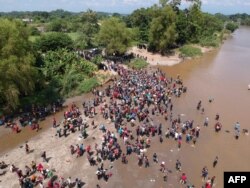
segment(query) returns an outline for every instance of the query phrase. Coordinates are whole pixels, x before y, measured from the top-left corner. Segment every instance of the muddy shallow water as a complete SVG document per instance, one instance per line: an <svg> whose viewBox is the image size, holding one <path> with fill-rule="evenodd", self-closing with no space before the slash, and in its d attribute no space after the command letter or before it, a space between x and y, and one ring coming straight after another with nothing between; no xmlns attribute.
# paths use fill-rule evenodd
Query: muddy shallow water
<svg viewBox="0 0 250 188"><path fill-rule="evenodd" d="M201 134L195 147L184 143L178 152L177 143L171 140L164 140L163 144L159 143L158 138L153 138L152 147L148 151L147 155L151 157L154 151L158 154L160 160L164 160L168 169L172 171L169 175L167 183L162 181L162 175L159 171L159 165L153 164L151 168L138 168L135 157L129 158L129 165L118 165L116 169L117 174L110 181L109 185L104 185L104 187L158 187L183 187L178 182L180 174L175 171L175 162L178 158L182 163L182 170L187 174L189 182L195 185L195 187L201 187L204 183L201 178L201 171L204 166L207 166L209 173L209 177L216 176L215 183L215 187L219 188L223 187L223 171L250 171L250 151L249 147L250 141L250 136L241 134L237 141L234 137L234 124L239 121L242 128L250 130L250 91L246 89L250 81L250 28L242 27L234 33L232 37L225 41L221 48L215 51L209 52L202 57L194 60L188 60L180 64L170 67L158 67L169 76L175 77L179 74L188 88L188 92L174 101L174 115L182 114L182 120L194 119L194 126L200 125L201 129ZM222 131L217 134L214 130L215 118L216 113L220 113L220 121L223 126ZM202 100L202 104L205 108L205 113L202 114L196 110L196 106L199 100ZM205 117L209 117L209 126L204 128L203 124ZM219 157L218 164L214 169L212 163L217 155ZM210 98L214 99L212 103L207 102ZM155 121L160 121L160 118L156 118ZM166 122L165 125L169 126Z"/></svg>
<svg viewBox="0 0 250 188"><path fill-rule="evenodd" d="M241 134L237 141L234 137L233 125L239 120L242 128L250 130L250 91L247 90L247 86L250 82L250 28L243 27L238 30L217 50L206 54L201 58L193 60L189 60L177 65L170 67L159 67L170 76L175 77L179 74L188 88L188 92L174 100L174 117L178 114L182 114L182 120L194 119L194 126L201 126L201 134L194 148L189 144L183 143L180 150L177 149L177 143L171 139L165 139L163 144L159 143L158 137L153 138L151 147L147 153L151 160L153 152L157 152L160 161L165 161L167 168L173 172L169 173L168 182L162 182L162 175L159 171L159 164L154 164L150 159L151 167L146 169L138 167L135 155L128 156L129 164L124 166L119 160L113 163L113 176L108 183L100 182L101 186L109 188L130 187L158 188L163 187L182 187L178 182L180 173L175 171L175 162L178 158L182 163L182 170L187 174L189 182L193 183L197 187L201 187L204 183L201 179L201 170L204 166L208 166L209 177L216 176L216 187L219 188L223 187L223 171L250 171L250 150L249 148L250 140L249 136ZM0 153L13 148L34 136L38 134L28 129L17 135L11 133L1 136L0 141ZM213 128L215 122L214 118L216 113L220 113L220 118L223 128L221 132L215 133ZM92 95L89 94L68 100L69 104L73 101L80 106L82 101ZM205 108L205 113L202 114L196 110L198 100L202 100L202 104ZM44 130L52 124L52 117L48 117L46 121L42 122L41 126ZM169 126L169 122L166 124L162 117L155 117L154 120L156 124L162 120L164 133L165 127ZM216 155L219 157L218 165L214 169L211 165ZM203 127L204 117L209 117L209 127ZM59 119L63 117L62 111L55 116ZM209 98L215 99L212 103L208 102Z"/></svg>
<svg viewBox="0 0 250 188"><path fill-rule="evenodd" d="M249 150L250 138L246 135L241 135L239 141L233 138L234 133L233 126L238 120L243 128L250 130L250 91L246 89L250 81L250 28L244 27L236 31L231 38L226 41L218 50L207 54L202 58L185 62L172 67L161 67L165 72L172 76L180 74L188 88L187 94L181 97L176 103L177 111L184 114L189 118L193 117L198 124L202 125L206 116L210 118L209 127L201 129L201 138L195 149L189 147L186 151L182 150L183 156L187 169L187 174L190 174L195 185L200 185L201 182L200 173L203 166L207 164L209 171L209 177L216 175L217 187L223 187L223 171L250 171L250 148ZM212 129L215 115L217 112L220 114L223 130L220 134L215 134ZM198 100L202 100L202 102L205 106L205 115L200 115L195 109ZM219 158L218 166L214 169L212 167L212 162L216 154ZM215 102L209 103L208 101L209 98L213 98ZM228 129L230 133L225 132Z"/></svg>
<svg viewBox="0 0 250 188"><path fill-rule="evenodd" d="M178 183L181 172L176 172L175 167L175 162L178 158L182 163L182 171L186 173L188 177L188 181L196 187L201 187L206 183L202 181L201 175L201 171L204 166L207 166L209 172L208 177L216 176L215 183L215 187L219 188L223 188L223 171L250 171L250 151L249 147L250 141L250 136L241 134L237 141L234 137L234 124L239 121L242 129L250 129L249 120L250 122L250 91L247 90L247 86L250 82L250 28L242 28L236 31L231 38L224 42L220 49L207 53L201 58L186 61L180 64L170 67L158 67L169 76L175 77L179 74L188 88L188 92L177 99L174 99L174 117L178 114L182 114L182 120L194 120L194 125L202 127L200 136L194 148L189 144L183 143L180 150L177 149L177 144L174 140L164 139L164 144L160 144L158 137L152 139L152 143L151 148L147 151L147 156L152 157L154 151L157 153L160 161L165 161L167 168L171 171L168 176L168 182L163 182L163 176L159 171L159 164L153 164L151 159L151 168L138 167L136 157L128 157L129 165L123 165L119 162L115 162L114 175L107 184L102 184L102 187L108 188L113 187L134 187L154 188L169 187L175 187L173 188L186 187ZM216 112L220 114L220 121L223 127L221 132L215 133L214 128ZM205 109L204 115L196 110L196 105L200 99ZM169 122L166 124L162 117L155 117L154 121L156 124L162 120L164 129L169 126ZM206 117L209 117L209 126L204 128L203 124ZM217 165L214 169L212 163L217 155L219 159ZM213 99L213 103L209 103L209 98Z"/></svg>

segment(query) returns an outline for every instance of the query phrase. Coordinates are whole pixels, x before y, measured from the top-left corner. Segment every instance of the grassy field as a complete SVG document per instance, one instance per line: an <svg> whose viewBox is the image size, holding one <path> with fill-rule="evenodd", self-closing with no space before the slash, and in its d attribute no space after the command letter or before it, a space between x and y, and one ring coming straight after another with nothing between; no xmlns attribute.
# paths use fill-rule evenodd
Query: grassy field
<svg viewBox="0 0 250 188"><path fill-rule="evenodd" d="M74 41L76 41L79 35L77 32L72 32L68 33L65 34L69 34L67 35ZM43 35L46 35L52 32L45 32L43 33L39 36L30 36L29 39L31 42L35 42L35 40L39 38Z"/></svg>

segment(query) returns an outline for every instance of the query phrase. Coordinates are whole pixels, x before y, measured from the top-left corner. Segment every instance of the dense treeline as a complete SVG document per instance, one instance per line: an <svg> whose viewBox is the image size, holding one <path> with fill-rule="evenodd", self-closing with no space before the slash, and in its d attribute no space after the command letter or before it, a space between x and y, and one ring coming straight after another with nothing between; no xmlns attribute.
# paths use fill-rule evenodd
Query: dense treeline
<svg viewBox="0 0 250 188"><path fill-rule="evenodd" d="M36 83L39 83L38 72L34 66L35 62L35 58L30 44L28 40L28 29L19 21L12 21L5 19L0 19L0 73L0 105L8 109L12 109L16 107L19 103L19 98L26 95L30 94L34 91Z"/></svg>
<svg viewBox="0 0 250 188"><path fill-rule="evenodd" d="M82 12L78 13L67 11L60 9L49 12L45 11L20 11L4 12L0 12L0 16L6 18L12 18L16 19L16 18L20 19L25 18L31 18L36 22L47 22L51 21L55 19L58 19L67 18L65 19L77 17L81 16ZM111 14L109 13L101 12L97 12L97 14L99 18L108 16Z"/></svg>
<svg viewBox="0 0 250 188"><path fill-rule="evenodd" d="M142 44L147 46L148 50L165 54L170 52L175 48L194 43L206 46L217 46L222 38L222 35L225 29L233 31L237 28L237 24L231 20L236 21L236 17L229 18L220 14L212 15L201 11L201 0L190 0L190 6L182 11L180 8L181 0L160 0L159 3L148 8L143 8L136 10L129 15L98 13L91 10L80 13L72 13L67 11L59 10L48 12L39 11L29 12L22 12L0 13L0 69L1 73L0 78L0 109L12 111L25 104L47 104L59 97L68 96L88 91L98 83L94 73L98 68L103 57L99 56L92 58L93 52L91 49L96 48L105 49L106 56L123 56L131 45ZM83 57L81 51L91 52ZM193 50L185 46L186 51Z"/></svg>
<svg viewBox="0 0 250 188"><path fill-rule="evenodd" d="M250 15L249 15L245 13L241 14L237 14L231 15L230 14L229 19L236 22L240 22L241 25L245 25L250 26Z"/></svg>
<svg viewBox="0 0 250 188"><path fill-rule="evenodd" d="M162 0L160 5L151 7L146 9L143 8L135 11L125 19L126 22L129 27L137 27L139 31L139 38L138 36L140 42L149 44L149 48L153 51L158 51L163 53L168 52L171 48L182 45L186 43L199 43L203 45L210 45L214 46L218 45L219 41L218 42L219 36L223 29L223 21L215 16L201 11L201 2L197 0L192 2L188 8L183 10L179 9L181 1L177 0L167 1Z"/></svg>
<svg viewBox="0 0 250 188"><path fill-rule="evenodd" d="M0 19L0 72L0 110L9 112L14 110L21 105L28 105L35 104L44 105L52 103L62 96L67 96L73 94L80 94L76 91L85 91L85 87L89 87L92 83L87 82L92 78L94 73L97 69L97 65L80 57L73 48L73 41L69 36L64 33L50 33L39 38L33 43L29 41L30 32L30 28L20 21L16 20ZM97 81L93 79L95 87ZM97 64L97 61L92 60ZM86 81L88 85L86 86Z"/></svg>

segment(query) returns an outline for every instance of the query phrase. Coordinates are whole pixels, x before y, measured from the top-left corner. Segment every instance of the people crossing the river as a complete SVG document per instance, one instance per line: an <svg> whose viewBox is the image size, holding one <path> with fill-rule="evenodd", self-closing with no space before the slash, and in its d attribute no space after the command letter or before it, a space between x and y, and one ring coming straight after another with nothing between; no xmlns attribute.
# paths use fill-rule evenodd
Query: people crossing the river
<svg viewBox="0 0 250 188"><path fill-rule="evenodd" d="M214 120L209 121L208 111L204 104L199 99L196 109L202 113L198 113L203 120L200 125L193 118L185 119L184 113L177 113L174 105L176 100L184 94L183 87L183 83L167 78L164 73L158 70L150 73L144 70L131 70L118 66L117 71L120 77L102 91L98 89L93 90L93 98L83 102L81 109L74 103L66 109L62 122L58 124L54 116L52 120L52 124L55 129L57 139L64 140L70 135L76 135L80 142L72 141L71 145L67 146L70 159L67 162L76 158L85 158L91 168L97 168L96 174L98 180L109 181L112 174L109 169L99 168L100 164L106 164L109 162L115 165L118 163L127 164L122 166L125 168L137 160L138 167L143 169L160 168L159 170L164 182L170 181L168 177L172 176L168 167L169 156L162 156L155 148L156 144L169 142L172 148L170 152L175 152L182 153L181 149L187 145L194 150L199 146L199 140L205 130L210 128L209 124L213 124ZM186 184L188 180L187 174L182 171L182 164L179 157L176 161L174 174L180 176L180 184ZM201 174L204 184L211 186L214 182L215 177L211 178L208 175L208 168L204 167ZM89 144L89 139L96 139L92 131L98 131L102 135L100 143L93 145ZM216 113L214 130L218 132L222 129L219 114ZM45 177L50 176L51 172L44 170L43 164L39 164L39 172ZM48 166L50 160L46 155L46 151L43 151L41 158ZM233 126L239 138L240 126L238 122ZM216 156L212 166L215 168L218 162L218 157ZM25 149L28 154L29 148L27 143ZM29 169L27 165L26 172L29 173ZM20 171L18 176L23 176ZM36 171L38 168L32 167ZM109 122L108 126L105 122Z"/></svg>

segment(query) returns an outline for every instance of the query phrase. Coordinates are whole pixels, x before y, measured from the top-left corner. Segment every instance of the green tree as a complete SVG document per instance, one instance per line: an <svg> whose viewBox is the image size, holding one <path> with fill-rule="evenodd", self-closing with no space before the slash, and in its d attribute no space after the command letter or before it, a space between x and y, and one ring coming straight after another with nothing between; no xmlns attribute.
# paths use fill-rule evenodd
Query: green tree
<svg viewBox="0 0 250 188"><path fill-rule="evenodd" d="M47 28L48 31L59 32L63 32L67 31L67 21L66 23L65 19L55 19L53 20L49 23L49 24Z"/></svg>
<svg viewBox="0 0 250 188"><path fill-rule="evenodd" d="M177 13L176 26L176 31L178 34L176 41L178 45L179 44L182 45L188 41L190 37L189 30L189 24L187 18L187 10L180 10L178 14Z"/></svg>
<svg viewBox="0 0 250 188"><path fill-rule="evenodd" d="M191 7L190 6L186 14L188 23L188 33L189 37L188 41L190 42L194 42L195 43L199 41L199 39L201 36L204 23L204 18L203 13L202 13L200 8L200 4L196 3L198 4L194 3Z"/></svg>
<svg viewBox="0 0 250 188"><path fill-rule="evenodd" d="M46 34L42 36L38 39L35 42L35 46L38 51L40 51L44 52L52 50L53 51L62 48L72 49L73 45L73 41L72 40L67 34L63 33L60 33L54 32L52 33Z"/></svg>
<svg viewBox="0 0 250 188"><path fill-rule="evenodd" d="M112 54L119 55L124 54L127 50L131 43L132 36L131 31L126 27L125 23L120 20L120 19L113 17L110 18L105 20L101 23L101 25L100 30L97 36L97 40L99 44L100 45L106 48L106 53L109 55L114 55Z"/></svg>
<svg viewBox="0 0 250 188"><path fill-rule="evenodd" d="M158 11L158 16L154 17L152 21L150 26L149 35L149 49L153 51L157 51L163 53L163 54L168 51L174 45L176 37L176 28L175 23L176 15L172 8L172 7L167 5L162 8L161 7Z"/></svg>
<svg viewBox="0 0 250 188"><path fill-rule="evenodd" d="M40 35L40 31L35 27L34 26L30 27L30 33L32 36L36 36Z"/></svg>
<svg viewBox="0 0 250 188"><path fill-rule="evenodd" d="M97 70L97 66L94 64L79 57L76 53L68 51L67 49L60 49L56 51L49 51L45 54L43 58L44 64L41 69L47 81L50 82L55 83L55 87L57 87L59 91L60 92L64 95L67 95L75 90L79 85L84 80L92 76L93 76L93 72Z"/></svg>
<svg viewBox="0 0 250 188"><path fill-rule="evenodd" d="M163 7L165 7L169 2L169 0L159 0L159 4Z"/></svg>
<svg viewBox="0 0 250 188"><path fill-rule="evenodd" d="M89 47L89 43L87 42L88 40L87 36L83 33L80 33L77 38L77 39L74 43L75 48L80 49L85 49Z"/></svg>
<svg viewBox="0 0 250 188"><path fill-rule="evenodd" d="M214 34L216 32L221 32L223 28L223 21L218 18L215 16L207 13L203 13L203 20L204 18L203 24L202 35L205 36L210 36Z"/></svg>
<svg viewBox="0 0 250 188"><path fill-rule="evenodd" d="M92 61L95 65L100 66L103 60L102 56L101 55L97 55L93 57L91 61L91 63Z"/></svg>
<svg viewBox="0 0 250 188"><path fill-rule="evenodd" d="M5 19L0 19L0 73L0 106L4 106L8 109L16 109L19 104L20 97L30 94L34 90L37 77L37 70L33 67L34 61L34 57L32 53L30 44L28 38L29 30L21 22L13 20L12 21Z"/></svg>
<svg viewBox="0 0 250 188"><path fill-rule="evenodd" d="M148 37L149 33L148 33L150 26L150 24L153 18L153 13L152 8L144 9L146 8L143 8L136 10L130 15L125 18L125 21L128 27L137 28L138 28L138 39L140 43L147 43L148 41Z"/></svg>
<svg viewBox="0 0 250 188"><path fill-rule="evenodd" d="M180 6L181 2L181 0L159 0L159 4L163 7L167 6L165 5L170 5L174 10L178 11L179 10L178 7Z"/></svg>
<svg viewBox="0 0 250 188"><path fill-rule="evenodd" d="M92 11L93 10L89 10L85 12L84 12L81 18L81 22L82 24L79 30L78 31L79 35L78 39L76 43L76 47L81 49L90 48L95 46L94 41L94 35L96 35L97 34L99 30L98 19L96 12Z"/></svg>

